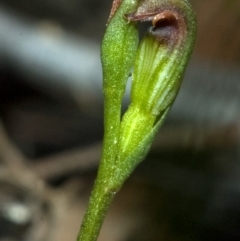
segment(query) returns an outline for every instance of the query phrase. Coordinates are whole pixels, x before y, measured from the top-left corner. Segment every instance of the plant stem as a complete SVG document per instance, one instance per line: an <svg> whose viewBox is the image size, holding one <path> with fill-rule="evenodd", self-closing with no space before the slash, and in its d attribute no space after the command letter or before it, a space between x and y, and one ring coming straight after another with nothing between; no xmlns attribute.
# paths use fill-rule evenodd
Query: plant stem
<svg viewBox="0 0 240 241"><path fill-rule="evenodd" d="M98 236L104 219L106 215L108 209L113 199L115 192L108 188L106 188L104 181L96 181L90 200L89 205L84 217L79 234L78 233L77 241L96 241Z"/></svg>
<svg viewBox="0 0 240 241"><path fill-rule="evenodd" d="M112 90L110 93L106 92L105 91L104 102L104 133L103 148L102 159L100 163L99 171L99 175L98 178L106 179L107 178L109 182L110 180L109 179L112 175L115 168L115 162L117 154L119 138L120 128L121 108L122 94L116 93L117 91Z"/></svg>
<svg viewBox="0 0 240 241"><path fill-rule="evenodd" d="M120 130L120 123L121 107L122 95L116 94L115 95L114 91L109 94L105 94L104 107L104 134L103 151L97 178L95 182L93 190L90 199L89 204L82 223L77 239L77 241L96 241L98 236L104 219L115 194L119 188L114 184L114 180L115 162L117 155L119 134Z"/></svg>

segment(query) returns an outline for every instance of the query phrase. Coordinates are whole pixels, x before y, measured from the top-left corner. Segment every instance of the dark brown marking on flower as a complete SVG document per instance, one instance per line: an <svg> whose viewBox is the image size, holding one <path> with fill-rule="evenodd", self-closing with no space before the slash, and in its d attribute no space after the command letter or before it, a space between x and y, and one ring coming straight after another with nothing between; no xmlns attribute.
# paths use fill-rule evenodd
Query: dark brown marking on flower
<svg viewBox="0 0 240 241"><path fill-rule="evenodd" d="M162 12L158 14L153 17L152 23L154 27L158 27L173 26L177 27L177 16L171 11L165 11L163 12Z"/></svg>
<svg viewBox="0 0 240 241"><path fill-rule="evenodd" d="M177 44L177 42L182 40L186 32L186 26L185 22L183 18L178 12L170 10L166 10L154 16L152 20L153 27L151 30L152 34L161 42L169 45L170 46Z"/></svg>
<svg viewBox="0 0 240 241"><path fill-rule="evenodd" d="M174 46L176 44L181 42L184 38L187 29L186 20L181 10L176 7L177 6L173 7L167 4L156 6L158 7L147 4L140 6L135 13L131 13L124 16L129 22L134 21L151 21L153 26L153 27L149 29L149 33L155 37L160 43L166 44L170 46Z"/></svg>

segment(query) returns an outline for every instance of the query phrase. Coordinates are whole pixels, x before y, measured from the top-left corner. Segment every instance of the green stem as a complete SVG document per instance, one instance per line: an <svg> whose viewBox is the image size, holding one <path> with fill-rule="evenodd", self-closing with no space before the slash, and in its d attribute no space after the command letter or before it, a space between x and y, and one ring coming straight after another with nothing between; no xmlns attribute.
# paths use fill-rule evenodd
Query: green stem
<svg viewBox="0 0 240 241"><path fill-rule="evenodd" d="M118 147L120 128L121 108L122 94L116 93L113 91L109 94L105 93L104 104L104 133L103 148L102 159L100 163L99 172L100 176L98 177L105 179L110 177L112 173L115 168L115 163Z"/></svg>
<svg viewBox="0 0 240 241"><path fill-rule="evenodd" d="M122 98L122 94L111 92L110 94L106 94L104 102L104 134L103 151L97 178L90 198L89 204L82 223L77 239L77 241L96 241L102 225L104 219L115 194L119 188L114 183L115 162L117 154L120 128L121 104Z"/></svg>
<svg viewBox="0 0 240 241"><path fill-rule="evenodd" d="M77 241L96 241L98 237L102 224L111 203L113 199L115 192L109 188L105 186L105 182L103 181L96 181L93 191L91 195L89 204L82 223L80 231L77 238Z"/></svg>

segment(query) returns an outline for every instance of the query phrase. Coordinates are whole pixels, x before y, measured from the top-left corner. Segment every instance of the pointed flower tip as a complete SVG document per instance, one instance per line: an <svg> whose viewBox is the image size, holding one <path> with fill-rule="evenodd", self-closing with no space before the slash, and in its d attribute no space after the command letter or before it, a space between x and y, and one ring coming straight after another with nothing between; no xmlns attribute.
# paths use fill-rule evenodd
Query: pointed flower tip
<svg viewBox="0 0 240 241"><path fill-rule="evenodd" d="M109 17L107 23L107 25L115 14L117 10L121 4L122 0L114 0L112 4L112 6Z"/></svg>

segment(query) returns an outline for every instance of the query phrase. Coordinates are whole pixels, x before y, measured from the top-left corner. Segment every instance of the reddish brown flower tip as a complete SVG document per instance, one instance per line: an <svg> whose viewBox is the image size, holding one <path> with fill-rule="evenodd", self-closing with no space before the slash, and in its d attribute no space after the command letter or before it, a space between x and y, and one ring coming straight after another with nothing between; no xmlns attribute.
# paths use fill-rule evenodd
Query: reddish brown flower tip
<svg viewBox="0 0 240 241"><path fill-rule="evenodd" d="M119 7L122 1L123 0L114 0L112 6L109 17L107 23L111 20L114 15Z"/></svg>

